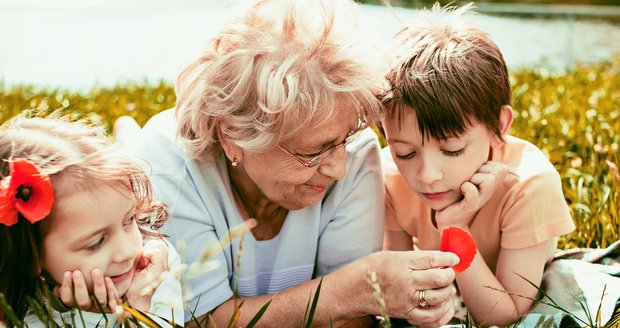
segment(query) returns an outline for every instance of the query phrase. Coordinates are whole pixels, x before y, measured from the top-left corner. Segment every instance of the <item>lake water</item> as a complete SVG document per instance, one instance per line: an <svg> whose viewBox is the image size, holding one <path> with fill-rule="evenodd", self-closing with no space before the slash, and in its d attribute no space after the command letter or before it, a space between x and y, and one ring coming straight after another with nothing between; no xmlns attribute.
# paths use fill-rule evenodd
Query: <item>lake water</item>
<svg viewBox="0 0 620 328"><path fill-rule="evenodd" d="M180 70L203 49L209 38L228 17L230 4L222 0L135 0L131 1L111 0L62 0L58 1L30 0L0 0L0 81L6 86L22 83L86 90L96 86L107 86L129 81L174 81ZM489 32L504 54L509 67L544 66L555 69L566 68L576 61L593 62L609 59L615 54L620 54L620 25L598 20L569 20L565 18L524 18L491 16L481 14L474 19ZM369 39L391 36L400 26L399 19L404 22L415 13L411 10L396 9L395 14L381 6L362 6L362 12Z"/></svg>

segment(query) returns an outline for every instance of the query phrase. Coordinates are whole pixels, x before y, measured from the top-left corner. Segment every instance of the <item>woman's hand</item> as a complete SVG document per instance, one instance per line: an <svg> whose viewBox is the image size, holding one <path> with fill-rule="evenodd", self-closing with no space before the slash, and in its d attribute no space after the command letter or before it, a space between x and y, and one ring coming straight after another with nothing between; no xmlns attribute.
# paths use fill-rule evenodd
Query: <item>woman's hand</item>
<svg viewBox="0 0 620 328"><path fill-rule="evenodd" d="M446 323L452 318L454 311L452 300L455 290L452 284L456 275L451 267L459 262L458 258L455 254L436 251L420 251L394 252L386 251L371 255L367 258L371 261L371 269L377 273L377 281L381 288L386 307L387 314L391 317L407 319L409 323L420 326L429 327L441 326Z"/></svg>
<svg viewBox="0 0 620 328"><path fill-rule="evenodd" d="M168 256L168 250L167 246L163 240L151 240L145 244L136 265L136 270L130 286L125 296L131 306L139 310L148 311L151 305L151 299L156 289L165 278L165 273L169 271Z"/></svg>
<svg viewBox="0 0 620 328"><path fill-rule="evenodd" d="M461 191L464 197L459 201L454 203L444 209L437 212L435 216L437 227L440 231L450 226L455 226L467 230L469 224L479 209L487 203L501 184L509 170L508 166L502 163L489 161L483 164L472 176L469 181L465 181L461 186Z"/></svg>
<svg viewBox="0 0 620 328"><path fill-rule="evenodd" d="M102 312L112 313L115 309L119 298L113 282L109 277L104 277L101 269L95 269L90 273L93 283L93 294L89 293L84 275L80 270L70 271L65 272L62 280L60 284L54 288L54 293L62 302L65 306L72 307L76 307L84 311L101 313Z"/></svg>

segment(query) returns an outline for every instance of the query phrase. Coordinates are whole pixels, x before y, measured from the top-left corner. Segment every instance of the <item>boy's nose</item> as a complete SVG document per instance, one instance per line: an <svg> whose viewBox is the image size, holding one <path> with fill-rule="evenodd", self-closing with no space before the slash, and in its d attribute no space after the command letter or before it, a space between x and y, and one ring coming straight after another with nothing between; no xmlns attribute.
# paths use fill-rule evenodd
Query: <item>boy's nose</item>
<svg viewBox="0 0 620 328"><path fill-rule="evenodd" d="M440 167L431 161L429 160L423 160L417 175L418 181L424 184L428 184L429 185L435 182L440 181L443 177L443 173Z"/></svg>

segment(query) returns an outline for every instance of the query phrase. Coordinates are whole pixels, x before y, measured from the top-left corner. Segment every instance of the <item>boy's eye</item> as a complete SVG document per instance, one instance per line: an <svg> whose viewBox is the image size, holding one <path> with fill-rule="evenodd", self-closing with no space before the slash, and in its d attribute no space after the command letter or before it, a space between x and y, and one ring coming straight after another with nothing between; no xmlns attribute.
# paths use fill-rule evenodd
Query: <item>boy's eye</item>
<svg viewBox="0 0 620 328"><path fill-rule="evenodd" d="M105 236L101 236L96 242L92 244L87 246L85 249L91 251L95 251L97 250L104 244L105 240Z"/></svg>
<svg viewBox="0 0 620 328"><path fill-rule="evenodd" d="M465 148L460 149L455 151L449 151L445 150L442 152L448 156L454 157L459 156L464 153Z"/></svg>
<svg viewBox="0 0 620 328"><path fill-rule="evenodd" d="M405 155L400 155L396 154L396 157L400 160L407 160L413 158L418 153L414 151L414 152L409 153Z"/></svg>

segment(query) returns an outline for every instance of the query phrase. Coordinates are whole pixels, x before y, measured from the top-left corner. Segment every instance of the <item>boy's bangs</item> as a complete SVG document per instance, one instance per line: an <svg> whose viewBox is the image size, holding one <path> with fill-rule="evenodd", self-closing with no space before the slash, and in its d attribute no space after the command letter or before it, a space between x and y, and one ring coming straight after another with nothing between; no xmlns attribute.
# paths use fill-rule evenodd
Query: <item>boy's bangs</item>
<svg viewBox="0 0 620 328"><path fill-rule="evenodd" d="M444 141L450 138L459 137L465 133L473 124L472 120L468 114L468 110L464 109L457 103L446 97L441 101L424 101L417 95L407 93L399 100L392 102L392 108L391 113L396 113L396 118L400 128L404 119L404 114L415 114L417 121L419 130L424 140L428 140L432 138L440 141Z"/></svg>

